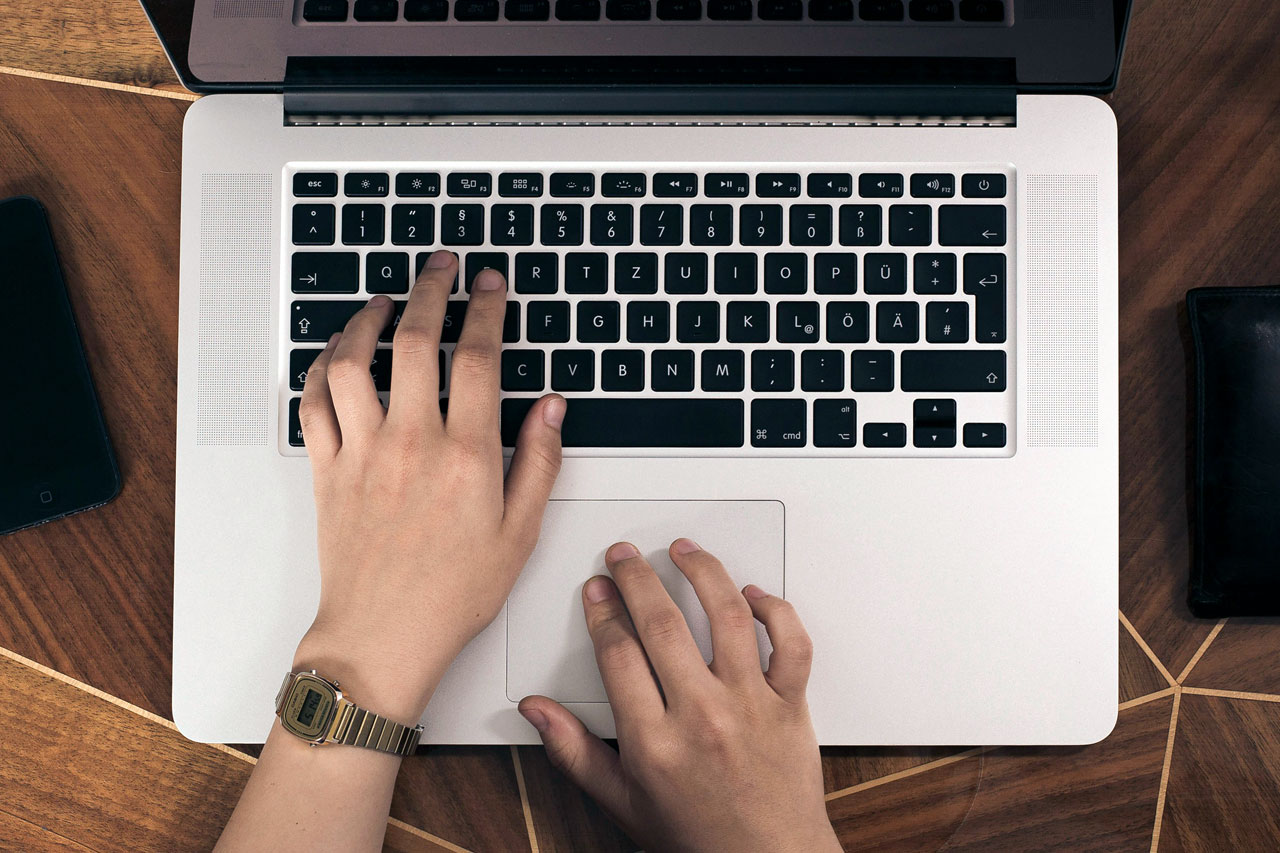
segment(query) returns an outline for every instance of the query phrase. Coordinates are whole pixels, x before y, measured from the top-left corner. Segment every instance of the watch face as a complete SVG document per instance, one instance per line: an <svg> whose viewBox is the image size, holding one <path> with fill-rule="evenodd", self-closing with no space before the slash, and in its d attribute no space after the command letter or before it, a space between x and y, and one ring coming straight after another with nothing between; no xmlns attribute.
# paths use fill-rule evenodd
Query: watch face
<svg viewBox="0 0 1280 853"><path fill-rule="evenodd" d="M336 693L328 683L312 675L305 674L297 676L280 712L280 719L285 728L297 736L314 741L322 739L332 719L336 701Z"/></svg>

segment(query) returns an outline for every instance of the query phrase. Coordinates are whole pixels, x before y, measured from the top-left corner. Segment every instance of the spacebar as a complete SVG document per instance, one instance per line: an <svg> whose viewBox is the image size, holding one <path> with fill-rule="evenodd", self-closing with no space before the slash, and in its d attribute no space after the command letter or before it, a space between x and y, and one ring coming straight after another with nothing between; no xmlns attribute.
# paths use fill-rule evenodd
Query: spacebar
<svg viewBox="0 0 1280 853"><path fill-rule="evenodd" d="M685 448L742 447L744 443L744 405L741 399L653 398L570 398L562 428L562 442L564 447L680 447ZM528 398L503 399L501 406L501 429L503 446L512 447L525 416L536 400Z"/></svg>

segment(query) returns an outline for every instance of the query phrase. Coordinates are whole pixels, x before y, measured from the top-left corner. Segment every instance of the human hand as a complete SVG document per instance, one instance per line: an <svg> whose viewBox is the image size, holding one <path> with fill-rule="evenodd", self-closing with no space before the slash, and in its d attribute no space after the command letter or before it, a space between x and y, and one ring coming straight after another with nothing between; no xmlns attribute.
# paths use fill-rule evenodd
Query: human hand
<svg viewBox="0 0 1280 853"><path fill-rule="evenodd" d="M614 579L594 577L582 589L586 620L617 729L618 753L590 732L567 709L544 696L525 697L518 708L539 731L551 762L592 797L645 850L821 851L841 849L826 814L819 752L805 697L812 653L811 643L791 604L750 585L739 592L720 562L688 539L678 539L670 546L670 558L689 580L710 622L714 661L705 664L682 615L645 559L629 542L612 545L605 558ZM761 673L754 622L763 622L774 648L767 672Z"/></svg>
<svg viewBox="0 0 1280 853"><path fill-rule="evenodd" d="M317 617L299 646L294 664L334 678L362 705L404 724L417 722L443 673L463 647L495 618L536 543L545 507L561 461L560 430L566 403L559 395L544 396L526 416L504 486L499 419L500 351L507 287L500 273L483 270L474 281L463 329L453 354L447 419L439 411L439 346L447 299L457 272L457 258L446 250L433 253L412 291L394 336L390 406L382 408L369 369L379 335L392 318L392 301L376 295L327 346L308 371L299 414L312 469L317 512L321 590Z"/></svg>

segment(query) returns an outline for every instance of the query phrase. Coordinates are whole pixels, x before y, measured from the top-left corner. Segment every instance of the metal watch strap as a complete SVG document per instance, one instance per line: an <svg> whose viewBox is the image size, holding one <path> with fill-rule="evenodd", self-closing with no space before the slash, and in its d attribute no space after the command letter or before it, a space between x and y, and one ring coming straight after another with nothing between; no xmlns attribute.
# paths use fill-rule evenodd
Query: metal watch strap
<svg viewBox="0 0 1280 853"><path fill-rule="evenodd" d="M327 739L331 742L372 749L402 756L411 755L416 748L423 730L421 725L410 727L390 720L344 700L341 704Z"/></svg>

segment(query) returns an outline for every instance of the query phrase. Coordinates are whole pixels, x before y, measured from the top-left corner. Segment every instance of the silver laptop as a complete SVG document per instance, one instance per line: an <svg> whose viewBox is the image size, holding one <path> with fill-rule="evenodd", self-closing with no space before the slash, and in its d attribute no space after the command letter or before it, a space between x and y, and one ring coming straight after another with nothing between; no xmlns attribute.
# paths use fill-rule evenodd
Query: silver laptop
<svg viewBox="0 0 1280 853"><path fill-rule="evenodd" d="M498 619L458 657L426 713L424 743L536 743L515 703L535 691L561 700L603 737L615 732L580 610L580 584L603 569L603 549L626 538L648 553L709 655L705 615L664 553L672 539L688 535L722 558L736 580L783 594L797 607L817 647L809 698L822 744L1060 744L1098 741L1114 726L1117 689L1117 198L1115 117L1096 95L1114 85L1129 4L1086 0L353 0L195 0L189 20L167 4L145 4L185 84L205 94L185 119L182 190L173 682L173 719L195 741L261 742L280 678L315 611L319 582L310 476L296 411L307 369L327 338L375 292L403 303L427 254L443 246L459 254L463 272L446 320L442 358L449 361L474 273L497 267L511 283L502 372L502 434L508 447L533 399L552 389L568 397L565 461L538 547ZM370 370L384 395L389 386L391 329Z"/></svg>

